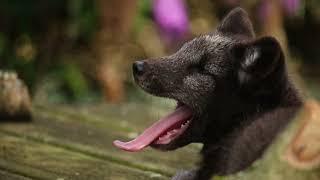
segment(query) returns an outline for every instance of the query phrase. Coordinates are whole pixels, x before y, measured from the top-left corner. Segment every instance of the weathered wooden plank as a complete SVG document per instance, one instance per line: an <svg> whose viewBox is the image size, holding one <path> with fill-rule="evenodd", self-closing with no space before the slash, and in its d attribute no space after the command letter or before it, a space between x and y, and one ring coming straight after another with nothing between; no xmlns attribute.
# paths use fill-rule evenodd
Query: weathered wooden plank
<svg viewBox="0 0 320 180"><path fill-rule="evenodd" d="M28 139L8 135L4 133L0 133L0 139L1 143L0 148L0 168L9 170L11 172L19 172L19 174L26 174L36 178L37 179L65 179L63 180L72 179L82 180L113 179L117 180L126 179L134 180L153 179L167 179L166 177L156 173L139 170L115 163L106 161L81 153L72 152L58 147L28 140Z"/></svg>
<svg viewBox="0 0 320 180"><path fill-rule="evenodd" d="M109 131L111 127L113 131L128 139L131 139L140 133L146 128L173 109L175 105L151 106L133 103L135 104L130 103L125 105L111 105L103 104L93 105L71 106L67 105L51 106L36 106L42 110L37 112L45 111L47 113L54 113L54 116L58 114L68 118L83 121L83 123L95 124L99 127L104 126L104 127L108 126ZM182 149L181 152L191 153L198 152L200 148L199 149L199 145L192 145Z"/></svg>
<svg viewBox="0 0 320 180"><path fill-rule="evenodd" d="M108 117L100 117L98 112L96 112L94 117L90 112L85 112L80 109L76 111L66 108L68 107L56 108L50 107L52 108L43 108L35 110L34 117L34 121L31 123L21 123L17 124L7 123L1 123L0 130L16 134L14 135L23 136L35 139L35 140L52 144L65 148L84 153L111 161L123 164L137 168L156 172L171 176L177 169L184 168L191 168L194 164L197 157L196 148L190 148L182 149L178 151L169 153L156 151L149 149L140 153L131 153L120 151L112 146L112 141L117 138L126 139L133 133L136 131L131 128L131 123L136 121L130 116L130 122L126 122L127 126L121 126L122 120L117 119L118 115L114 113ZM141 124L135 123L136 128L142 129Z"/></svg>
<svg viewBox="0 0 320 180"><path fill-rule="evenodd" d="M0 170L0 179L3 180L31 180L33 179L24 176L12 173L4 170Z"/></svg>
<svg viewBox="0 0 320 180"><path fill-rule="evenodd" d="M8 154L7 159L3 159L2 157L4 156L0 156L0 168L13 173L28 177L33 179L40 180L49 180L55 177L56 179L58 176L56 174L46 171L39 169L23 164L19 163L20 162L9 161L9 157L10 157ZM13 154L14 156L14 153Z"/></svg>

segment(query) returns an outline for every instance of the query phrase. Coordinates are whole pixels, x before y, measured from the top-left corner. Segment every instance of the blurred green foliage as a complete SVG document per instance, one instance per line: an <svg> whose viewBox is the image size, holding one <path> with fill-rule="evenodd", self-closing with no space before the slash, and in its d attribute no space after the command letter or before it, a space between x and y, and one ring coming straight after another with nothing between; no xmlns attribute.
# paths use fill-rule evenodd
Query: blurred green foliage
<svg viewBox="0 0 320 180"><path fill-rule="evenodd" d="M17 71L20 77L25 80L33 92L41 78L48 76L52 77L61 82L61 92L67 92L69 99L76 100L82 99L82 96L88 93L90 88L87 77L81 72L81 68L70 61L63 58L64 54L71 54L73 49L77 49L83 46L88 47L98 27L97 12L95 5L95 1L87 0L42 0L44 1L30 0L22 1L16 0L0 1L0 69L7 69Z"/></svg>
<svg viewBox="0 0 320 180"><path fill-rule="evenodd" d="M134 27L133 32L136 34L141 31L141 28L150 20L152 16L151 7L151 0L140 0L138 1L137 14L135 18Z"/></svg>
<svg viewBox="0 0 320 180"><path fill-rule="evenodd" d="M95 0L44 0L40 1L34 0L27 0L23 1L15 0L6 0L0 2L0 69L11 70L17 71L19 75L28 84L33 94L40 87L45 89L49 95L48 97L50 101L59 102L88 101L89 97L94 99L101 94L92 78L82 72L83 69L75 59L81 55L83 49L89 52L92 47L95 34L98 30L99 26L98 19L99 18ZM134 34L138 33L143 25L151 19L151 0L140 0L138 4L138 11L135 19L133 31ZM44 82L49 83L53 85L43 85Z"/></svg>
<svg viewBox="0 0 320 180"><path fill-rule="evenodd" d="M78 39L81 38L85 40L87 42L89 42L96 31L98 26L98 14L94 1L86 0L69 0L68 7L69 19L68 26L68 35L74 39Z"/></svg>

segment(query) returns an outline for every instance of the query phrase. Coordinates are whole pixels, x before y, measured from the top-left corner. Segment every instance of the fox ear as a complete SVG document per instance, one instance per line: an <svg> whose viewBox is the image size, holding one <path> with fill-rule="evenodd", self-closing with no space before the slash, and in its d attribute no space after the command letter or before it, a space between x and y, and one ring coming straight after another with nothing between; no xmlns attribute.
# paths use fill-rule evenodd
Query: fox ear
<svg viewBox="0 0 320 180"><path fill-rule="evenodd" d="M249 18L247 13L241 8L238 7L230 11L227 16L223 19L217 30L222 33L228 35L242 35L251 38L255 37L252 24Z"/></svg>
<svg viewBox="0 0 320 180"><path fill-rule="evenodd" d="M277 40L272 37L264 37L247 44L236 45L232 50L233 57L240 62L239 66L238 75L239 80L241 84L255 80L261 80L268 76L275 68L279 62L283 55L280 45Z"/></svg>

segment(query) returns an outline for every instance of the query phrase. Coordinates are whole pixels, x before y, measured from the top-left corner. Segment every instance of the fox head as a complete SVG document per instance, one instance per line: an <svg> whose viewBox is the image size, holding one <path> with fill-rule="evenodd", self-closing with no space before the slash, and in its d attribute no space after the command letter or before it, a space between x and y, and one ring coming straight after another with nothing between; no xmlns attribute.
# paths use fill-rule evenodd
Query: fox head
<svg viewBox="0 0 320 180"><path fill-rule="evenodd" d="M197 37L183 45L180 50L173 54L168 56L143 60L134 62L133 67L133 73L135 81L144 91L157 96L173 99L178 102L177 109L181 114L186 113L190 113L184 117L187 121L172 122L171 126L165 126L166 128L153 137L156 139L150 139L147 144L163 150L169 150L177 148L193 142L198 142L215 141L232 129L236 125L241 123L241 119L234 117L240 117L244 114L249 114L256 111L259 106L272 106L280 101L279 97L283 88L280 82L286 78L286 72L283 54L280 46L277 40L271 37L266 37L256 38L253 29L252 25L246 12L240 8L236 8L228 14L214 32ZM134 150L131 147L126 150Z"/></svg>

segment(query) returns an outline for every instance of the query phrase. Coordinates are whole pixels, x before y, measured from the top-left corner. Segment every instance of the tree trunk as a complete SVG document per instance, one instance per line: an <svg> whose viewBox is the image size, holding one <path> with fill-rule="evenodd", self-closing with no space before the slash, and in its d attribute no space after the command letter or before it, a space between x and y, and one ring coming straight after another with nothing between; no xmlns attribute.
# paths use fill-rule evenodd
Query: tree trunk
<svg viewBox="0 0 320 180"><path fill-rule="evenodd" d="M103 88L103 92L107 101L114 103L121 102L124 98L125 94L123 85L125 77L125 73L128 66L126 50L126 44L129 40L128 39L136 9L137 0L98 0L97 4L100 16L100 29L96 36L95 49L98 60L96 68L96 72L97 78Z"/></svg>

